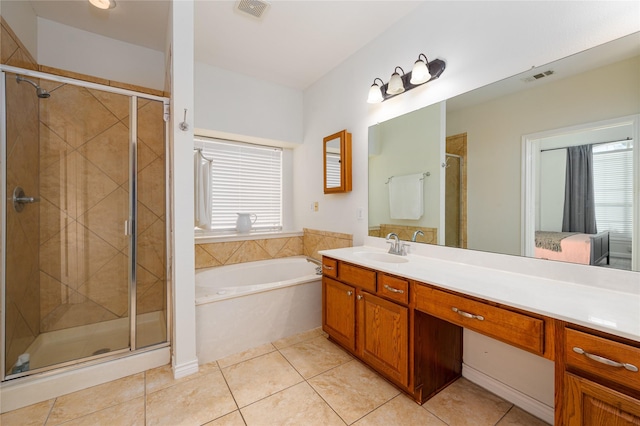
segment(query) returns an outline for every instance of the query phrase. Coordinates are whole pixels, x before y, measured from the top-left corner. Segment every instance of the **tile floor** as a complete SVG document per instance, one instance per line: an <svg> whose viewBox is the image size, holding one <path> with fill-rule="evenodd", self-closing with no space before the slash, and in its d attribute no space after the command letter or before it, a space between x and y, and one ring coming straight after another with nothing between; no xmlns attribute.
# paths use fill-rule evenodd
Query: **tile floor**
<svg viewBox="0 0 640 426"><path fill-rule="evenodd" d="M170 366L161 367L3 414L0 418L1 425L205 425L213 426L314 425L385 425L454 425L541 426L547 424L463 378L459 380L421 406L414 402L371 370L327 339L320 330L316 329L249 350L202 366L197 374L174 381Z"/></svg>

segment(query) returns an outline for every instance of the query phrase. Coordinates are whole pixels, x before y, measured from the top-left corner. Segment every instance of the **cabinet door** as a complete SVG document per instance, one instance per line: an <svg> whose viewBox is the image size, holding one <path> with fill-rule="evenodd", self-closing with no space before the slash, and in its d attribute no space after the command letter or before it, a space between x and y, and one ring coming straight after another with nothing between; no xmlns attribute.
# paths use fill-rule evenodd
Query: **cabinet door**
<svg viewBox="0 0 640 426"><path fill-rule="evenodd" d="M322 281L323 285L323 330L327 333L335 340L352 351L355 351L355 290L354 288L327 277L323 277Z"/></svg>
<svg viewBox="0 0 640 426"><path fill-rule="evenodd" d="M358 297L358 312L359 352L363 360L390 378L403 385L408 386L408 308L396 304L365 292L359 292Z"/></svg>
<svg viewBox="0 0 640 426"><path fill-rule="evenodd" d="M640 425L640 401L627 395L618 392L596 383L569 373L565 373L565 393L566 397L565 424L569 426L635 426Z"/></svg>

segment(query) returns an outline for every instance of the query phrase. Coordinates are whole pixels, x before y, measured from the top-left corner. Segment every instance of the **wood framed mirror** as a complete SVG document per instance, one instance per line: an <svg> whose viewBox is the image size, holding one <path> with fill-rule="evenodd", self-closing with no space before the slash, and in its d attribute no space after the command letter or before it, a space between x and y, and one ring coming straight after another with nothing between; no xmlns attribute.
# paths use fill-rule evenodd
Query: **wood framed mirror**
<svg viewBox="0 0 640 426"><path fill-rule="evenodd" d="M324 188L324 194L348 192L352 190L352 175L351 134L346 129L323 138Z"/></svg>

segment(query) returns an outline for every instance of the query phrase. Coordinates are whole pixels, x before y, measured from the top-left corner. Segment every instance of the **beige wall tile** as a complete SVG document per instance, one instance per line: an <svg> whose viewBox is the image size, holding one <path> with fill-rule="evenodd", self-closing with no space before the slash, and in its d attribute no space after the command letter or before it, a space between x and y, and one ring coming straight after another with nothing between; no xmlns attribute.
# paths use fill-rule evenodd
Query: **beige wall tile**
<svg viewBox="0 0 640 426"><path fill-rule="evenodd" d="M211 267L215 266L219 266L222 264L218 261L201 246L203 245L195 245L195 268L197 269Z"/></svg>
<svg viewBox="0 0 640 426"><path fill-rule="evenodd" d="M143 267L157 277L163 279L165 276L166 254L165 245L165 224L163 220L158 220L152 225L138 236L138 255L137 262Z"/></svg>
<svg viewBox="0 0 640 426"><path fill-rule="evenodd" d="M51 96L47 101L41 103L40 120L72 146L77 148L100 134L115 124L119 120L92 95L87 89L67 84L55 90L55 96Z"/></svg>
<svg viewBox="0 0 640 426"><path fill-rule="evenodd" d="M303 245L304 255L318 259L322 258L317 251L338 248L351 247L353 244L353 238L351 234L336 233L327 231L315 230L304 228Z"/></svg>
<svg viewBox="0 0 640 426"><path fill-rule="evenodd" d="M159 101L149 101L138 108L138 136L158 157L164 157L165 148L164 147L164 136L165 124L163 120L163 103Z"/></svg>
<svg viewBox="0 0 640 426"><path fill-rule="evenodd" d="M95 89L88 89L91 94L114 115L121 121L129 116L130 102L130 98L127 96Z"/></svg>
<svg viewBox="0 0 640 426"><path fill-rule="evenodd" d="M78 150L84 157L90 161L118 185L122 185L129 180L129 129L121 123L117 123L80 147Z"/></svg>
<svg viewBox="0 0 640 426"><path fill-rule="evenodd" d="M19 49L18 45L6 28L2 25L1 29L0 40L0 62L6 63L13 54Z"/></svg>
<svg viewBox="0 0 640 426"><path fill-rule="evenodd" d="M254 241L244 241L239 249L235 252L230 257L225 264L232 264L248 262L262 260L266 260L271 258L267 251L262 248Z"/></svg>
<svg viewBox="0 0 640 426"><path fill-rule="evenodd" d="M78 292L86 297L119 317L126 316L128 309L128 298L129 294L128 275L128 258L120 253L118 253L98 271L94 274L83 284L79 287Z"/></svg>
<svg viewBox="0 0 640 426"><path fill-rule="evenodd" d="M123 250L129 245L129 237L124 234L123 230L124 224L129 216L129 203L128 194L120 188L117 188L94 206L78 217L78 222L102 239L118 250Z"/></svg>
<svg viewBox="0 0 640 426"><path fill-rule="evenodd" d="M40 170L45 169L63 159L72 149L67 143L44 124L40 123L40 134L39 138L40 144L40 162L39 166Z"/></svg>
<svg viewBox="0 0 640 426"><path fill-rule="evenodd" d="M142 203L154 213L159 216L164 215L165 206L164 179L165 181L164 166L165 168L164 160L159 157L138 173L138 200Z"/></svg>

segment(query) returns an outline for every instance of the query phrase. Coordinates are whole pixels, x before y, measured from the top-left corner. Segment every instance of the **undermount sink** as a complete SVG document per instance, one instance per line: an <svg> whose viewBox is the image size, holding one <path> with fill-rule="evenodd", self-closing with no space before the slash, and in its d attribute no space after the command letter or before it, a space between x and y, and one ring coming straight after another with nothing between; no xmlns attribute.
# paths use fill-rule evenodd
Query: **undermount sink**
<svg viewBox="0 0 640 426"><path fill-rule="evenodd" d="M388 263L405 263L409 261L406 257L386 253L363 251L353 253L356 254L355 255L364 259L381 262Z"/></svg>

